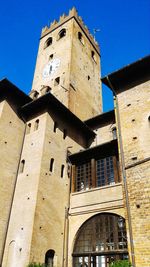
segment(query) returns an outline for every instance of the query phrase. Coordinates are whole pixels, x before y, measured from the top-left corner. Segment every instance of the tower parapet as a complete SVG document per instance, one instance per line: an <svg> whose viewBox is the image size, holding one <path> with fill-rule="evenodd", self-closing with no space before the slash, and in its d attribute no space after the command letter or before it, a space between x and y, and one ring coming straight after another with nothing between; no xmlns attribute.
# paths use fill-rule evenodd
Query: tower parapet
<svg viewBox="0 0 150 267"><path fill-rule="evenodd" d="M42 38L46 35L53 31L57 28L61 26L69 20L73 18L75 19L80 26L87 37L93 45L98 53L100 53L99 45L94 38L90 32L88 28L84 23L81 16L78 16L77 10L74 6L69 12L69 14L68 15L64 14L61 15L58 21L56 20L53 21L50 25L50 27L47 26L43 27L41 35L41 39Z"/></svg>

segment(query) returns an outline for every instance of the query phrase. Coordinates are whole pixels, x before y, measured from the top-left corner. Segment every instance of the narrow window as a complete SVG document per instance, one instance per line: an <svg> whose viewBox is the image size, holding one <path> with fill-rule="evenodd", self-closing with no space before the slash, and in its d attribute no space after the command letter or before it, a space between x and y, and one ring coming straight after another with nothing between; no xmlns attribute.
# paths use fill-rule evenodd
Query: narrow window
<svg viewBox="0 0 150 267"><path fill-rule="evenodd" d="M80 191L87 190L91 188L92 188L92 184L91 167L91 162L87 162L87 163L77 166L76 167L76 191Z"/></svg>
<svg viewBox="0 0 150 267"><path fill-rule="evenodd" d="M83 36L81 32L78 32L78 38L80 42L84 45L84 41Z"/></svg>
<svg viewBox="0 0 150 267"><path fill-rule="evenodd" d="M90 76L88 74L88 80L90 80Z"/></svg>
<svg viewBox="0 0 150 267"><path fill-rule="evenodd" d="M116 127L112 128L112 133L113 139L116 139L117 138L117 134Z"/></svg>
<svg viewBox="0 0 150 267"><path fill-rule="evenodd" d="M52 89L51 87L47 86L45 92L45 93L49 93Z"/></svg>
<svg viewBox="0 0 150 267"><path fill-rule="evenodd" d="M25 159L21 160L20 164L20 168L19 172L22 173L23 173L25 165L25 160L23 160Z"/></svg>
<svg viewBox="0 0 150 267"><path fill-rule="evenodd" d="M49 57L50 60L53 59L53 55L52 53Z"/></svg>
<svg viewBox="0 0 150 267"><path fill-rule="evenodd" d="M63 131L63 139L65 139L67 135L67 130L65 128Z"/></svg>
<svg viewBox="0 0 150 267"><path fill-rule="evenodd" d="M91 55L92 59L96 62L96 56L94 51L91 51Z"/></svg>
<svg viewBox="0 0 150 267"><path fill-rule="evenodd" d="M54 82L54 86L55 86L59 85L60 81L60 77L57 77Z"/></svg>
<svg viewBox="0 0 150 267"><path fill-rule="evenodd" d="M54 122L54 132L56 133L58 126L57 122Z"/></svg>
<svg viewBox="0 0 150 267"><path fill-rule="evenodd" d="M63 165L61 165L61 178L63 178L64 174L64 170L65 166Z"/></svg>
<svg viewBox="0 0 150 267"><path fill-rule="evenodd" d="M66 29L62 29L59 33L59 35L58 33L59 39L60 39L66 36Z"/></svg>
<svg viewBox="0 0 150 267"><path fill-rule="evenodd" d="M31 123L28 123L27 126L26 130L26 134L29 134L31 130Z"/></svg>
<svg viewBox="0 0 150 267"><path fill-rule="evenodd" d="M50 172L53 172L54 164L54 158L51 158L50 163L50 169L49 167Z"/></svg>
<svg viewBox="0 0 150 267"><path fill-rule="evenodd" d="M46 41L44 45L44 49L51 45L52 43L52 37L49 37Z"/></svg>
<svg viewBox="0 0 150 267"><path fill-rule="evenodd" d="M48 250L45 255L45 265L49 267L53 267L54 265L54 261L53 263L55 251L53 250Z"/></svg>
<svg viewBox="0 0 150 267"><path fill-rule="evenodd" d="M39 94L36 90L33 95L33 100L36 100L38 97Z"/></svg>
<svg viewBox="0 0 150 267"><path fill-rule="evenodd" d="M34 131L38 130L39 126L39 120L38 118L35 122L34 127Z"/></svg>

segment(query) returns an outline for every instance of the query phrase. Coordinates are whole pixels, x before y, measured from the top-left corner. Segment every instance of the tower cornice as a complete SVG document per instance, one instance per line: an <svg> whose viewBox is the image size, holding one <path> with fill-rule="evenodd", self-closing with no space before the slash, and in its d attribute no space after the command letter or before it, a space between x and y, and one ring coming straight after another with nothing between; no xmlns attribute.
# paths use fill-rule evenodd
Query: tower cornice
<svg viewBox="0 0 150 267"><path fill-rule="evenodd" d="M91 33L90 33L88 28L84 23L81 17L79 16L78 15L77 11L74 6L69 12L69 14L67 15L63 14L62 17L61 15L58 21L54 20L50 25L50 27L45 26L42 30L41 36L40 40L41 39L58 28L60 27L67 22L72 19L76 19L75 20L79 25L82 30L86 36L97 52L99 55L100 53L100 49L98 44L95 40Z"/></svg>

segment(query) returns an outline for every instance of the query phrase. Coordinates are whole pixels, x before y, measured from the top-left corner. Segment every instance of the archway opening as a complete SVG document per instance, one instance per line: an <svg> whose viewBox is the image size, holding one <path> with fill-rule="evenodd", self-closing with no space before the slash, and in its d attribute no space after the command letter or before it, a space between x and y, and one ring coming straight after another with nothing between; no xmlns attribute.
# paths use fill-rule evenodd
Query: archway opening
<svg viewBox="0 0 150 267"><path fill-rule="evenodd" d="M82 225L77 234L74 247L73 254L73 267L108 267L112 265L110 264L116 260L123 259L128 259L127 242L127 238L126 233L125 222L124 218L114 214L107 213L103 213L94 216L88 220ZM122 221L121 228L120 226L120 217Z"/></svg>
<svg viewBox="0 0 150 267"><path fill-rule="evenodd" d="M51 249L47 251L45 255L45 263L47 267L53 267L53 263L55 251Z"/></svg>

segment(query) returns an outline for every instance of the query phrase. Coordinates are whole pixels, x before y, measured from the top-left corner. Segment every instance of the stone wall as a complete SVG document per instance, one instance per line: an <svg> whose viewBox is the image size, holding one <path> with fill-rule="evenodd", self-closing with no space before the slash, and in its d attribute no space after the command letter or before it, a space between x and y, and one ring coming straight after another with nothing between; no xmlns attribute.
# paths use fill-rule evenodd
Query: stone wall
<svg viewBox="0 0 150 267"><path fill-rule="evenodd" d="M146 82L142 84L121 93L118 96L119 109L121 126L121 130L123 145L123 149L125 162L126 176L127 186L129 197L129 204L131 215L131 220L133 235L133 241L135 257L135 261L136 267L140 267L142 266L146 267L150 266L149 250L150 242L149 238L150 232L150 198L149 200L150 192L149 182L150 168L150 145L150 136L149 132L150 128L150 123L148 119L150 112L150 82Z"/></svg>
<svg viewBox="0 0 150 267"><path fill-rule="evenodd" d="M22 120L20 120L11 107L6 101L0 102L0 162L0 187L1 191L0 196L0 235L0 262L2 257L5 241L6 235L9 219L15 186L18 169L20 156L21 152L24 133L25 126Z"/></svg>

